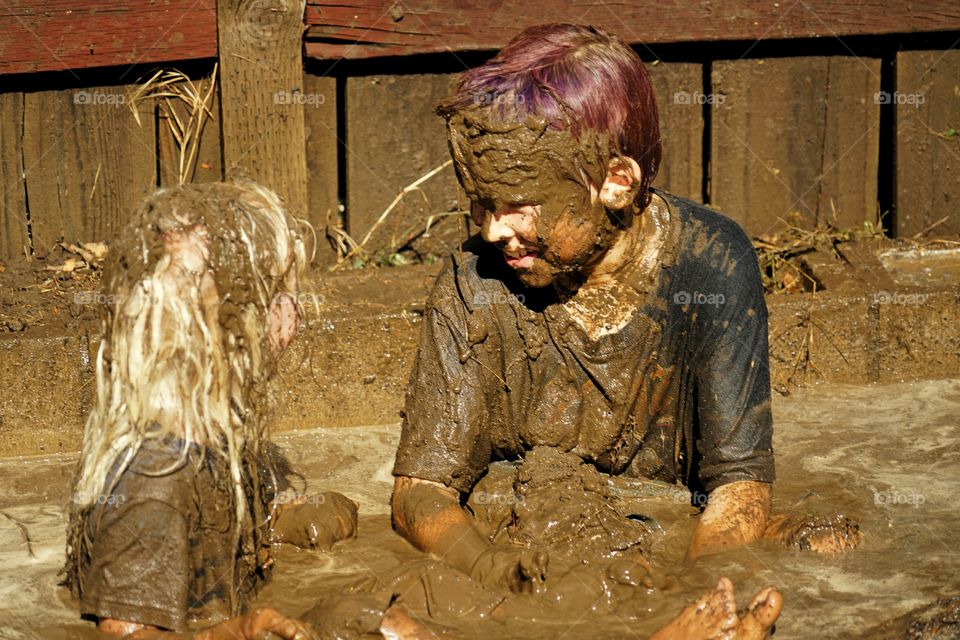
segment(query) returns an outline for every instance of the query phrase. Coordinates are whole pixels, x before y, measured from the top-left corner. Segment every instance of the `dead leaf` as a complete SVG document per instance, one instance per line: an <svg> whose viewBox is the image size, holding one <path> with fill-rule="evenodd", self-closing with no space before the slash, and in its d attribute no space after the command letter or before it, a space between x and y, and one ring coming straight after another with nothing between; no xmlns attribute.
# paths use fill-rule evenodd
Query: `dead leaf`
<svg viewBox="0 0 960 640"><path fill-rule="evenodd" d="M800 281L799 277L790 272L788 272L783 275L782 282L785 291L792 293L801 291Z"/></svg>
<svg viewBox="0 0 960 640"><path fill-rule="evenodd" d="M106 244L102 242L80 242L79 244L67 243L58 243L62 248L69 252L80 256L87 265L95 269L106 256L108 252L108 248Z"/></svg>
<svg viewBox="0 0 960 640"><path fill-rule="evenodd" d="M66 273L71 273L79 268L86 266L83 261L72 257L66 260L62 265L56 266L50 266L44 267L44 270Z"/></svg>

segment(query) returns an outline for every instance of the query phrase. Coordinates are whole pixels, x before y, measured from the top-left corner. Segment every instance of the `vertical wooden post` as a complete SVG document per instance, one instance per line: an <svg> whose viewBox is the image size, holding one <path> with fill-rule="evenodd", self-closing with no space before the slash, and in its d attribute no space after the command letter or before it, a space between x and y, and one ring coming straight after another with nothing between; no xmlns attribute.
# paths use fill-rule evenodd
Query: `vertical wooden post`
<svg viewBox="0 0 960 640"><path fill-rule="evenodd" d="M708 99L712 109L710 180L710 204L736 219L751 235L763 235L780 229L789 214L799 212L806 227L831 222L840 227L857 227L876 218L879 147L879 110L874 100L880 88L880 60L875 58L811 56L715 61L712 67L712 92Z"/></svg>
<svg viewBox="0 0 960 640"><path fill-rule="evenodd" d="M111 241L139 204L156 186L156 138L152 104L143 104L140 111L141 126L137 125L126 101L134 87L130 85L107 85L73 89L37 91L24 93L22 153L30 220L31 240L34 255L45 256L61 241Z"/></svg>
<svg viewBox="0 0 960 640"><path fill-rule="evenodd" d="M235 169L281 194L293 214L303 216L307 209L307 176L303 109L306 97L303 92L302 44L304 0L218 0L218 33L221 82L222 126L225 173L229 176Z"/></svg>
<svg viewBox="0 0 960 640"><path fill-rule="evenodd" d="M346 87L346 119L348 147L346 166L347 194L347 224L350 235L358 241L364 237L397 194L405 187L448 159L449 155L443 121L435 112L435 106L449 95L453 76L448 74L414 74L347 78ZM410 228L422 228L430 215L455 209L457 201L457 183L452 165L423 185L419 193L409 194L386 222L372 235L366 248L375 251L390 247Z"/></svg>
<svg viewBox="0 0 960 640"><path fill-rule="evenodd" d="M703 82L703 69L702 64L674 62L660 63L648 66L657 96L660 121L660 130L663 149L663 158L657 178L653 184L670 192L699 202L703 201L703 133L704 129L703 106L699 99Z"/></svg>
<svg viewBox="0 0 960 640"><path fill-rule="evenodd" d="M960 139L956 132L960 125L960 50L922 50L897 52L896 92L884 96L885 103L896 112L896 236L907 238L917 235L923 238L960 235L960 217L957 213L957 203L960 199Z"/></svg>
<svg viewBox="0 0 960 640"><path fill-rule="evenodd" d="M23 133L24 94L20 92L0 93L0 261L24 257L30 254L30 241L28 230L22 147Z"/></svg>

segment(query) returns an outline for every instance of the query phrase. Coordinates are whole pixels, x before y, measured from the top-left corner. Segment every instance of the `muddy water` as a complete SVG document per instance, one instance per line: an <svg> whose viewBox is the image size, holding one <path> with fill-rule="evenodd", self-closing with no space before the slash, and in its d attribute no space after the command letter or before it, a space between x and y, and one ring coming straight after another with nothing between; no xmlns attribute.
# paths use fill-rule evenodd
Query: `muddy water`
<svg viewBox="0 0 960 640"><path fill-rule="evenodd" d="M960 248L950 249L918 249L903 251L886 251L879 254L880 261L898 285L924 287L941 287L953 285L960 281Z"/></svg>
<svg viewBox="0 0 960 640"><path fill-rule="evenodd" d="M654 568L665 590L650 594L636 613L578 611L546 612L535 603L521 600L507 612L516 617L526 611L537 619L508 618L506 623L463 618L452 623L461 637L643 637L725 574L735 582L741 607L749 594L770 583L784 591L785 607L776 638L848 637L960 589L960 556L957 552L956 473L960 459L960 379L884 386L832 386L774 400L775 441L778 469L775 503L777 509L824 514L842 512L860 520L864 539L859 551L834 558L782 550L767 541L723 557L706 559L686 568L679 560L695 521L677 493L645 497L642 490L629 497L655 515L663 531L653 546ZM273 581L258 598L294 615L308 610L318 598L370 574L384 574L417 554L389 530L390 467L399 429L389 426L280 434L276 438L312 493L338 489L360 504L359 536L327 553L281 548ZM88 623L79 622L56 588L56 574L63 559L64 506L74 460L63 457L0 461L0 603L0 638L98 638ZM28 531L34 558L29 555L22 531Z"/></svg>

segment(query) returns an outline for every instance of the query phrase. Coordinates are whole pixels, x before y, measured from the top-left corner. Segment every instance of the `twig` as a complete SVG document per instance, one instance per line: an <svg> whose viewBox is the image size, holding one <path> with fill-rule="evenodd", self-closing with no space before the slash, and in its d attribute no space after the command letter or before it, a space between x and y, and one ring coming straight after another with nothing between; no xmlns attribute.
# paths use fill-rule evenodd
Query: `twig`
<svg viewBox="0 0 960 640"><path fill-rule="evenodd" d="M950 215L947 215L922 230L914 235L913 238L916 239L921 237L938 226L950 219Z"/></svg>
<svg viewBox="0 0 960 640"><path fill-rule="evenodd" d="M102 166L102 163L99 163L94 177L93 186L89 195L88 201L92 202L96 189L98 181Z"/></svg>
<svg viewBox="0 0 960 640"><path fill-rule="evenodd" d="M340 260L348 259L360 250L365 248L366 244L374 233L382 224L397 205L402 201L403 197L414 190L418 190L422 184L441 171L452 164L452 159L448 159L443 163L433 169L402 189L367 232L357 247Z"/></svg>
<svg viewBox="0 0 960 640"><path fill-rule="evenodd" d="M32 548L32 543L26 526L18 520L9 514L1 510L0 513L13 523L19 530L27 547L28 554L31 559L36 559L36 556Z"/></svg>

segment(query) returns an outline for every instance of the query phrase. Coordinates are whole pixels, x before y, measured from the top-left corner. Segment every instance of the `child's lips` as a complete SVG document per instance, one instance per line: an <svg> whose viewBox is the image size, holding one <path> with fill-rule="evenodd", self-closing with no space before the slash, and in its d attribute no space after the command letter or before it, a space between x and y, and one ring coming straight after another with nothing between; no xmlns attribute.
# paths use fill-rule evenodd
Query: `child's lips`
<svg viewBox="0 0 960 640"><path fill-rule="evenodd" d="M517 250L511 250L503 249L504 258L508 266L516 269L521 268L529 268L533 265L534 259L538 256L537 252L524 248Z"/></svg>

